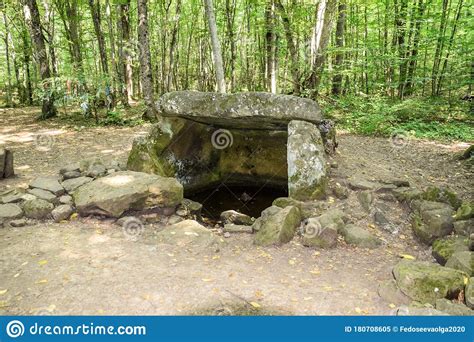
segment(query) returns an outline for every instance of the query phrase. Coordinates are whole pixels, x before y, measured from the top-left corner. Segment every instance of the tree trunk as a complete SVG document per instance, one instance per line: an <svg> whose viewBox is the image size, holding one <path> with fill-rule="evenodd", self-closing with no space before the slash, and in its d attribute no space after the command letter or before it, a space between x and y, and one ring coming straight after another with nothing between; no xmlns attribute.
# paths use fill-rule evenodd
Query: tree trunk
<svg viewBox="0 0 474 342"><path fill-rule="evenodd" d="M150 52L148 32L148 13L147 0L138 0L138 37L140 60L140 76L143 94L145 102L147 108L143 116L146 119L151 121L156 119L156 113L154 107L154 91L152 73L151 57Z"/></svg>
<svg viewBox="0 0 474 342"><path fill-rule="evenodd" d="M323 21L323 24L321 28L320 38L317 40L316 49L316 57L311 74L310 78L310 82L312 93L311 97L315 99L318 95L319 91L319 86L321 82L322 75L326 54L326 48L328 44L330 36L332 25L334 13L336 9L337 0L322 0L319 6L325 5L325 9L323 12L322 10L318 11L318 15L317 22ZM318 16L324 16L321 18Z"/></svg>
<svg viewBox="0 0 474 342"><path fill-rule="evenodd" d="M120 18L119 18L121 38L121 45L118 50L121 50L121 65L123 76L123 81L126 86L124 92L127 97L127 102L125 106L129 105L130 101L132 101L133 91L133 80L132 57L131 51L132 49L131 41L130 14L130 4L131 0L125 0L120 3Z"/></svg>
<svg viewBox="0 0 474 342"><path fill-rule="evenodd" d="M209 30L211 38L211 43L214 60L214 64L215 68L217 88L219 92L224 93L226 92L226 85L224 77L224 73L222 55L220 42L218 37L217 28L213 5L212 0L204 0L206 16L208 22Z"/></svg>
<svg viewBox="0 0 474 342"><path fill-rule="evenodd" d="M275 31L276 22L275 21L275 5L274 0L269 0L266 5L266 11L265 15L266 21L266 70L267 90L275 94L277 91L277 35Z"/></svg>
<svg viewBox="0 0 474 342"><path fill-rule="evenodd" d="M94 27L95 34L96 36L99 49L100 60L102 71L107 76L109 72L108 69L108 61L107 57L105 39L101 27L100 4L99 0L89 0L89 5Z"/></svg>
<svg viewBox="0 0 474 342"><path fill-rule="evenodd" d="M288 15L281 1L282 0L275 0L275 4L279 11L282 21L285 33L287 44L288 51L290 59L291 66L290 66L292 78L293 88L293 94L297 96L300 94L300 76L298 62L298 54L296 46L294 42L293 33L290 20Z"/></svg>
<svg viewBox="0 0 474 342"><path fill-rule="evenodd" d="M337 51L334 63L334 69L337 71L333 78L332 94L337 96L341 95L342 91L342 78L343 78L341 70L344 58L344 54L342 50L344 46L344 34L346 19L346 5L342 0L338 6L338 16L336 28L336 35L335 42L337 49Z"/></svg>
<svg viewBox="0 0 474 342"><path fill-rule="evenodd" d="M39 66L41 79L43 84L43 88L45 95L43 98L41 119L47 119L56 116L57 112L54 103L54 93L49 88L49 84L48 80L51 76L48 57L45 44L43 33L42 34L40 15L36 1L37 0L24 0L24 13L25 19L28 24L35 50L35 56Z"/></svg>
<svg viewBox="0 0 474 342"><path fill-rule="evenodd" d="M6 15L6 11L4 9L3 14L3 19L5 30L4 42L5 44L5 54L7 66L7 104L6 102L7 107L12 107L13 103L12 98L12 91L11 70L10 56L9 45L10 35L8 19Z"/></svg>

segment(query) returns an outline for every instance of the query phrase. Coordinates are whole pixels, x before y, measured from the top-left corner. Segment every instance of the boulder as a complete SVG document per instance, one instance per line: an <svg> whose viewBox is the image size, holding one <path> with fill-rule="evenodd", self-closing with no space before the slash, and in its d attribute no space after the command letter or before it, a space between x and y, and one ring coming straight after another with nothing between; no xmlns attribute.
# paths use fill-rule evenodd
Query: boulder
<svg viewBox="0 0 474 342"><path fill-rule="evenodd" d="M399 187L401 188L394 189L392 192L396 199L400 202L409 203L414 200L420 200L424 192L420 190L412 187Z"/></svg>
<svg viewBox="0 0 474 342"><path fill-rule="evenodd" d="M26 217L36 219L43 219L48 218L55 206L51 203L42 199L35 199L33 200L29 200L24 203L23 208Z"/></svg>
<svg viewBox="0 0 474 342"><path fill-rule="evenodd" d="M28 188L27 193L32 195L36 197L37 198L42 199L49 202L54 204L58 202L58 198L52 192L45 190L37 188L32 188L34 189L29 189Z"/></svg>
<svg viewBox="0 0 474 342"><path fill-rule="evenodd" d="M332 222L329 224L322 224L320 218L310 218L305 221L303 228L302 241L302 245L309 247L314 247L326 249L335 247L337 243L338 229L337 225Z"/></svg>
<svg viewBox="0 0 474 342"><path fill-rule="evenodd" d="M72 196L68 195L64 195L59 198L59 203L62 204L73 204L73 200Z"/></svg>
<svg viewBox="0 0 474 342"><path fill-rule="evenodd" d="M80 165L80 163L71 163L61 168L59 172L62 175L69 172L81 172Z"/></svg>
<svg viewBox="0 0 474 342"><path fill-rule="evenodd" d="M59 196L65 193L65 189L61 185L56 177L38 177L30 183L30 188L36 188L48 191L52 193L56 196Z"/></svg>
<svg viewBox="0 0 474 342"><path fill-rule="evenodd" d="M16 204L10 203L6 204L0 204L0 224L8 221L20 218L23 216L23 211L20 206Z"/></svg>
<svg viewBox="0 0 474 342"><path fill-rule="evenodd" d="M185 220L167 227L156 234L158 242L192 250L213 249L218 250L220 245L223 243L223 240L217 236L210 230L193 220Z"/></svg>
<svg viewBox="0 0 474 342"><path fill-rule="evenodd" d="M343 228L345 224L346 216L344 212L341 209L335 208L333 209L328 210L318 217L318 219L322 227L329 226L334 226L338 231Z"/></svg>
<svg viewBox="0 0 474 342"><path fill-rule="evenodd" d="M265 246L283 244L289 242L293 237L301 221L300 210L296 207L290 206L283 209L279 209L275 214L266 216L263 220L259 229L255 236L254 242L256 245Z"/></svg>
<svg viewBox="0 0 474 342"><path fill-rule="evenodd" d="M447 204L429 201L414 201L412 204L416 212L412 220L412 225L415 235L423 242L427 244L432 244L436 239L450 234L453 230L453 209Z"/></svg>
<svg viewBox="0 0 474 342"><path fill-rule="evenodd" d="M459 208L458 208L455 216L455 220L467 220L473 218L474 218L474 204L469 202L463 202Z"/></svg>
<svg viewBox="0 0 474 342"><path fill-rule="evenodd" d="M450 315L459 316L474 316L474 310L472 310L465 305L464 304L456 303L450 300L446 299L438 299L436 302L435 306L437 310L441 311Z"/></svg>
<svg viewBox="0 0 474 342"><path fill-rule="evenodd" d="M254 224L252 225L252 229L254 232L258 232L261 228L264 222L266 222L269 218L270 217L276 214L281 211L282 208L278 207L279 206L272 205L272 206L267 208L261 212L261 216L255 220Z"/></svg>
<svg viewBox="0 0 474 342"><path fill-rule="evenodd" d="M474 310L474 277L471 277L465 289L465 295L466 305L470 308Z"/></svg>
<svg viewBox="0 0 474 342"><path fill-rule="evenodd" d="M288 128L287 158L288 168L288 185L289 197L302 201L318 199L324 197L328 180L326 164L326 159L323 141L318 127L311 123L303 121L294 120L289 123Z"/></svg>
<svg viewBox="0 0 474 342"><path fill-rule="evenodd" d="M341 233L344 237L346 243L354 245L365 248L369 248L372 249L377 247L381 244L381 240L371 234L366 230L356 225L352 224L348 224L341 229Z"/></svg>
<svg viewBox="0 0 474 342"><path fill-rule="evenodd" d="M437 299L444 298L455 298L464 288L467 275L460 271L435 264L427 262L418 261L402 260L393 268L393 274L398 287L402 292L413 300L423 303L429 303L434 305Z"/></svg>
<svg viewBox="0 0 474 342"><path fill-rule="evenodd" d="M73 207L72 206L68 204L63 204L65 205L60 205L54 209L51 213L52 217L55 222L58 222L69 219L69 218L74 211Z"/></svg>
<svg viewBox="0 0 474 342"><path fill-rule="evenodd" d="M249 216L242 213L240 213L234 210L228 210L221 213L220 218L225 224L227 224L231 223L237 225L242 225L249 226L253 225L253 224L255 220L253 219Z"/></svg>
<svg viewBox="0 0 474 342"><path fill-rule="evenodd" d="M93 181L79 187L73 193L74 202L79 213L84 216L94 214L103 215L111 217L120 217L126 210L141 210L154 207L167 207L174 208L183 200L183 187L176 179L163 177L144 173L128 171L120 171Z"/></svg>
<svg viewBox="0 0 474 342"><path fill-rule="evenodd" d="M454 269L459 270L464 272L470 276L474 276L474 252L470 251L460 251L454 253L447 261L445 266Z"/></svg>
<svg viewBox="0 0 474 342"><path fill-rule="evenodd" d="M468 238L460 236L449 236L435 240L432 246L432 254L436 261L442 265L445 265L447 261L455 252L464 251L468 251Z"/></svg>
<svg viewBox="0 0 474 342"><path fill-rule="evenodd" d="M474 234L474 218L471 218L471 219L459 221L455 221L453 224L455 233L460 235L467 236Z"/></svg>
<svg viewBox="0 0 474 342"><path fill-rule="evenodd" d="M13 189L13 190L8 191L0 195L0 204L15 203L21 202L24 194L24 192L17 189Z"/></svg>
<svg viewBox="0 0 474 342"><path fill-rule="evenodd" d="M81 186L90 182L94 179L90 177L78 177L76 178L68 179L64 181L61 183L62 185L68 193L72 193L75 190Z"/></svg>
<svg viewBox="0 0 474 342"><path fill-rule="evenodd" d="M157 104L158 113L165 117L179 117L194 121L228 128L269 129L285 129L287 124L292 120L301 120L319 124L322 120L322 113L317 103L312 100L288 95L278 95L262 92L251 92L228 94L199 92L193 91L177 91L165 94L161 97Z"/></svg>
<svg viewBox="0 0 474 342"><path fill-rule="evenodd" d="M446 188L430 187L423 192L422 199L429 201L436 202L440 202L448 204L456 210L460 207L462 202L454 192Z"/></svg>
<svg viewBox="0 0 474 342"><path fill-rule="evenodd" d="M302 219L306 219L312 217L318 216L322 214L326 210L328 206L325 201L310 201L304 202L296 200L292 198L286 197L279 197L273 201L272 205L277 207L284 208L288 206L295 206L299 208L301 213Z"/></svg>

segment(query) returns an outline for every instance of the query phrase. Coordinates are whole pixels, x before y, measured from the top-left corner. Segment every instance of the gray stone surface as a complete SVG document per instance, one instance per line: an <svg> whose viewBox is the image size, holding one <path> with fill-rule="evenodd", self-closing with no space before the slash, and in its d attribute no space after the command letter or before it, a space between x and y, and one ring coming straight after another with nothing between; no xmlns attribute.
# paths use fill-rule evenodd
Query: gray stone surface
<svg viewBox="0 0 474 342"><path fill-rule="evenodd" d="M34 189L29 189L28 188L27 193L32 195L40 199L42 199L49 202L54 204L58 202L59 200L52 192L45 190L37 188L32 188Z"/></svg>
<svg viewBox="0 0 474 342"><path fill-rule="evenodd" d="M94 179L90 177L79 177L77 178L69 179L62 182L62 185L68 193L70 193L77 189L79 187L92 181Z"/></svg>
<svg viewBox="0 0 474 342"><path fill-rule="evenodd" d="M372 249L380 246L381 242L378 238L374 236L366 230L356 225L352 224L349 224L343 227L340 231L344 238L346 243L354 245L365 248L369 248Z"/></svg>
<svg viewBox="0 0 474 342"><path fill-rule="evenodd" d="M73 196L76 207L78 211L81 215L89 215L96 214L114 217L118 217L128 210L141 210L153 207L166 207L175 208L183 199L183 187L176 179L163 177L144 173L128 171L120 171L104 177L99 178L80 187L73 192Z"/></svg>
<svg viewBox="0 0 474 342"><path fill-rule="evenodd" d="M223 230L224 232L233 233L247 233L251 234L253 231L252 227L248 225L242 225L230 223L224 225Z"/></svg>
<svg viewBox="0 0 474 342"><path fill-rule="evenodd" d="M30 200L25 202L23 208L26 217L36 219L45 219L49 217L51 213L55 206L51 203L41 199L36 199L34 200Z"/></svg>
<svg viewBox="0 0 474 342"><path fill-rule="evenodd" d="M297 228L301 221L301 217L300 210L296 207L290 206L283 209L278 208L273 215L269 210L266 214L261 216L260 226L254 238L254 244L262 246L277 245L289 242L294 236Z"/></svg>
<svg viewBox="0 0 474 342"><path fill-rule="evenodd" d="M225 224L230 223L238 225L243 225L250 226L256 221L249 216L245 214L238 212L234 210L228 210L221 213L220 218Z"/></svg>
<svg viewBox="0 0 474 342"><path fill-rule="evenodd" d="M252 92L228 94L197 92L193 91L178 91L164 94L157 103L157 110L164 117L179 117L203 123L230 128L275 129L285 129L290 120L299 120L318 123L323 119L319 105L312 100L288 95L278 95L261 92Z"/></svg>
<svg viewBox="0 0 474 342"><path fill-rule="evenodd" d="M465 305L464 304L456 303L450 300L446 299L438 299L435 306L437 310L444 312L450 315L459 316L473 316L474 314L474 310L472 310Z"/></svg>
<svg viewBox="0 0 474 342"><path fill-rule="evenodd" d="M465 289L465 295L466 305L470 308L474 310L474 277L471 277Z"/></svg>
<svg viewBox="0 0 474 342"><path fill-rule="evenodd" d="M69 218L74 211L73 207L72 206L68 204L63 204L65 205L60 205L54 209L51 213L52 219L56 222L58 222L69 219Z"/></svg>
<svg viewBox="0 0 474 342"><path fill-rule="evenodd" d="M23 217L23 211L20 206L16 205L18 204L8 203L10 204L1 204L0 207L0 223L8 220L12 220Z"/></svg>
<svg viewBox="0 0 474 342"><path fill-rule="evenodd" d="M413 217L412 225L415 235L423 242L427 244L433 243L436 239L450 234L453 230L453 210L448 204L429 201L415 201L411 203L416 213Z"/></svg>
<svg viewBox="0 0 474 342"><path fill-rule="evenodd" d="M59 182L57 178L58 177L38 177L30 183L30 188L36 188L46 190L52 192L54 195L59 196L63 194L64 194L65 190L64 189Z"/></svg>
<svg viewBox="0 0 474 342"><path fill-rule="evenodd" d="M474 252L470 251L460 251L454 253L447 261L445 266L451 268L459 270L464 272L470 276L470 277L474 276Z"/></svg>
<svg viewBox="0 0 474 342"><path fill-rule="evenodd" d="M304 201L318 199L324 197L328 181L326 161L326 156L321 135L317 126L308 122L302 121L294 120L289 123L288 128L287 158L288 168L288 185L289 197Z"/></svg>

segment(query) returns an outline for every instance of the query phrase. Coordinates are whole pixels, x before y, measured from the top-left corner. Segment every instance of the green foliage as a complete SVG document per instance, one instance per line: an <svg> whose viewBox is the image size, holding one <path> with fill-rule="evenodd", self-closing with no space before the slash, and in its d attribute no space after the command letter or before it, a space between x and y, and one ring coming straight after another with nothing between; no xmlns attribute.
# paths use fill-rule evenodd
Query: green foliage
<svg viewBox="0 0 474 342"><path fill-rule="evenodd" d="M425 138L439 140L451 140L474 141L473 118L469 116L469 103L465 101L450 102L437 98L412 98L405 101L376 96L371 97L353 96L346 96L336 100L324 98L320 101L327 114L337 122L338 126L350 132L367 135L389 136L396 132L404 132L417 138Z"/></svg>

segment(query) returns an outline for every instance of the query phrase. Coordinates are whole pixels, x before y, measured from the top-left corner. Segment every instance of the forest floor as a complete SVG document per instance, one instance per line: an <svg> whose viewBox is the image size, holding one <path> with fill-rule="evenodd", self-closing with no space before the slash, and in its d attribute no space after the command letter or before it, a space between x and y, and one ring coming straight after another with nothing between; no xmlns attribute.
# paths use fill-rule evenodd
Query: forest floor
<svg viewBox="0 0 474 342"><path fill-rule="evenodd" d="M377 293L378 284L391 278L391 269L400 259L399 254L409 254L428 261L431 257L429 250L414 239L408 224L404 225L399 235L395 236L385 232L376 232L385 244L374 250L352 247L340 240L336 249L316 250L305 247L296 239L284 246L263 248L254 246L250 235L232 235L219 251L195 252L157 243L155 233L164 227L158 224L149 226L137 240L129 240L112 221L89 218L79 218L70 222L57 224L46 222L26 227L0 229L0 314L97 315L135 314L156 315L242 313L241 308L249 307L249 313L303 315L391 314L394 306L380 298ZM0 181L0 192L12 187L25 187L36 176L58 173L59 168L71 162L89 158L117 159L125 161L135 136L146 134L148 125L132 127L74 127L59 119L41 122L35 121L36 107L0 111L0 146L14 150L16 178ZM429 185L448 186L464 199L472 199L472 171L460 165L453 155L469 145L465 143L446 143L412 140L394 144L390 139L358 136L341 133L332 177L341 182L355 175L371 180L406 179L414 186L422 188Z"/></svg>

